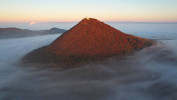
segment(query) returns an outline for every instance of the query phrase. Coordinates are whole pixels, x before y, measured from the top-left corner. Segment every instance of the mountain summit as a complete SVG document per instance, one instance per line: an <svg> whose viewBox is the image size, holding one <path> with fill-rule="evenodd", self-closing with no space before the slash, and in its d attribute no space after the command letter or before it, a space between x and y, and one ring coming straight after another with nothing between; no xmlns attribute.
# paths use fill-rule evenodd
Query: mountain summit
<svg viewBox="0 0 177 100"><path fill-rule="evenodd" d="M121 54L126 52L130 52L135 49L138 49L143 48L143 47L152 45L152 41L145 39L126 34L104 23L92 18L85 18L74 27L65 33L57 39L50 45L47 47L47 51L57 55L70 56L70 55L79 56L85 56L89 57L100 56L108 56Z"/></svg>
<svg viewBox="0 0 177 100"><path fill-rule="evenodd" d="M126 34L104 23L92 18L85 18L72 28L60 36L52 43L50 45L34 51L28 55L26 55L31 57L32 54L38 55L41 57L36 57L34 58L39 58L41 62L43 60L41 59L46 59L46 57L50 59L50 62L53 58L53 55L56 63L60 58L63 59L67 58L66 59L70 58L73 59L94 58L94 59L112 56L118 56L127 53L129 53L142 48L153 45L154 43L153 41L146 39ZM40 51L40 54L37 54L37 51ZM46 53L41 53L41 52L45 52ZM37 61L38 59L34 60Z"/></svg>

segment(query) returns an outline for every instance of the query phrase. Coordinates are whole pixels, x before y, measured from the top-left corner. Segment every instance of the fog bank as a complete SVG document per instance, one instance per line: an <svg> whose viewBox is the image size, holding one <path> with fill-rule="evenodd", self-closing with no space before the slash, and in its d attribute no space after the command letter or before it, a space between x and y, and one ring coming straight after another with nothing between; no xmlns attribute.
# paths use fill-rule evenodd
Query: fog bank
<svg viewBox="0 0 177 100"><path fill-rule="evenodd" d="M158 40L158 44L154 46L141 50L132 55L119 58L114 57L103 61L92 62L84 64L79 67L67 69L39 67L36 67L32 65L26 66L22 66L19 62L22 57L29 52L33 50L42 46L47 45L57 38L59 35L45 35L47 36L32 37L16 39L12 39L0 40L0 81L0 100L31 100L35 99L50 100L112 100L167 100L175 100L177 97L177 55L177 50L176 46L177 40Z"/></svg>

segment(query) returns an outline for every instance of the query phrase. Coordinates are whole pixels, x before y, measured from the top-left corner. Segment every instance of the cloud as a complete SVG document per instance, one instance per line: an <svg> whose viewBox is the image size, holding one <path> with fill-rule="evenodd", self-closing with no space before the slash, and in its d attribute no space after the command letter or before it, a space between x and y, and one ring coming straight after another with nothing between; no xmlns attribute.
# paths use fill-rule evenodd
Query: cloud
<svg viewBox="0 0 177 100"><path fill-rule="evenodd" d="M28 24L31 26L37 23L36 21L33 21Z"/></svg>

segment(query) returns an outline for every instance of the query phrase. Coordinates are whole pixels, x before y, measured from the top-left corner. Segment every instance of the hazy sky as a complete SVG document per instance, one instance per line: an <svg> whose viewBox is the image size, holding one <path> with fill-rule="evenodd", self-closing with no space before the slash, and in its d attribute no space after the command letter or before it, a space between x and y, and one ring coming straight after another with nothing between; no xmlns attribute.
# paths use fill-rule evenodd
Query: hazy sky
<svg viewBox="0 0 177 100"><path fill-rule="evenodd" d="M0 22L53 22L57 22L74 21L78 21L85 17L93 17L99 19L103 21L121 21L125 22L129 21L138 22L177 22L177 0L0 0Z"/></svg>

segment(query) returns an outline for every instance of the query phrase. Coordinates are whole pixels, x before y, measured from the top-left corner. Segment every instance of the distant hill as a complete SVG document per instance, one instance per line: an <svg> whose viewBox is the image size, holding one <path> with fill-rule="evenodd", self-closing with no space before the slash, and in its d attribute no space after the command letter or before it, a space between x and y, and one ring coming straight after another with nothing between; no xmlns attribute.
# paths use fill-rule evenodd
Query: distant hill
<svg viewBox="0 0 177 100"><path fill-rule="evenodd" d="M50 34L63 33L67 31L63 29L53 28L49 29L51 30L45 30Z"/></svg>
<svg viewBox="0 0 177 100"><path fill-rule="evenodd" d="M12 28L0 28L0 39L5 38L18 38L22 37L35 36L39 35L54 34L61 34L65 32L67 31L63 29L53 28L49 29L51 30L30 30L26 29Z"/></svg>
<svg viewBox="0 0 177 100"><path fill-rule="evenodd" d="M60 62L69 61L69 62L74 61L79 61L85 59L97 59L114 56L120 56L124 54L130 53L136 50L138 50L151 45L155 44L156 43L150 40L126 34L104 23L92 18L85 18L75 26L68 31L64 33L60 36L52 43L48 46L38 49L30 53L26 56L25 57L24 61L35 62L42 62L46 63L51 62L56 62L56 63Z"/></svg>

